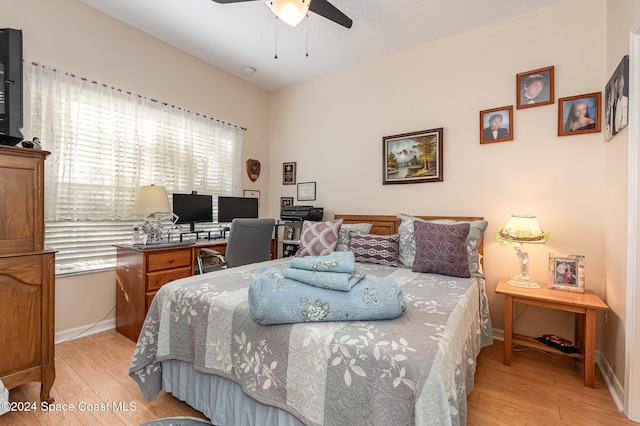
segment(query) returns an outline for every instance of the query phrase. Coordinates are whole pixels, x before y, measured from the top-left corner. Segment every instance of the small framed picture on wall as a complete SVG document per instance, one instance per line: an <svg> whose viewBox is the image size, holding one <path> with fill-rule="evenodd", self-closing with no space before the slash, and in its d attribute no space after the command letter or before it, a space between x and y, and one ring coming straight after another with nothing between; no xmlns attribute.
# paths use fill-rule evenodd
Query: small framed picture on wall
<svg viewBox="0 0 640 426"><path fill-rule="evenodd" d="M513 106L505 106L503 107L480 111L480 144L508 141L513 140Z"/></svg>
<svg viewBox="0 0 640 426"><path fill-rule="evenodd" d="M589 133L596 133L601 131L601 92L593 93L563 98L558 99L558 136L564 136Z"/></svg>
<svg viewBox="0 0 640 426"><path fill-rule="evenodd" d="M518 109L527 108L551 104L555 102L554 93L554 66L542 68L517 74L516 78L517 106Z"/></svg>
<svg viewBox="0 0 640 426"><path fill-rule="evenodd" d="M281 208L287 207L289 206L293 206L294 202L293 197L281 197Z"/></svg>
<svg viewBox="0 0 640 426"><path fill-rule="evenodd" d="M297 197L298 201L316 201L316 182L304 182L297 184Z"/></svg>
<svg viewBox="0 0 640 426"><path fill-rule="evenodd" d="M296 185L296 162L287 162L283 163L282 180L283 185Z"/></svg>
<svg viewBox="0 0 640 426"><path fill-rule="evenodd" d="M604 108L605 141L609 140L628 125L629 73L629 56L625 55L610 78L605 89L605 103Z"/></svg>

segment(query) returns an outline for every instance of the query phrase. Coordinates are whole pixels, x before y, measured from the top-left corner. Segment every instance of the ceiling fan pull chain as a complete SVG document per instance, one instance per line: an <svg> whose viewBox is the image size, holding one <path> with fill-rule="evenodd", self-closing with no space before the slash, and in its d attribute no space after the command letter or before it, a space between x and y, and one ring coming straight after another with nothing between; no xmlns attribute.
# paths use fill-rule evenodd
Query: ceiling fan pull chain
<svg viewBox="0 0 640 426"><path fill-rule="evenodd" d="M278 18L276 15L275 22L275 50L274 59L278 59Z"/></svg>
<svg viewBox="0 0 640 426"><path fill-rule="evenodd" d="M307 26L306 31L306 57L309 57L309 14L306 14L306 22Z"/></svg>

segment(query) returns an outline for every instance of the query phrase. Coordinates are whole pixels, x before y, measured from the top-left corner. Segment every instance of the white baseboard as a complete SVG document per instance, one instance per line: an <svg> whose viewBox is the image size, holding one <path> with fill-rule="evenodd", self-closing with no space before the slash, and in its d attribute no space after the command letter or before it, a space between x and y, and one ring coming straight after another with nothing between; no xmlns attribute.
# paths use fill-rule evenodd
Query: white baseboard
<svg viewBox="0 0 640 426"><path fill-rule="evenodd" d="M606 358L601 351L596 350L595 359L596 364L599 368L612 397L619 411L623 413L624 407L624 390L614 373ZM504 330L494 328L492 331L494 340L499 340L504 341Z"/></svg>
<svg viewBox="0 0 640 426"><path fill-rule="evenodd" d="M498 329L492 328L493 339L496 340L504 341L504 331L500 329Z"/></svg>
<svg viewBox="0 0 640 426"><path fill-rule="evenodd" d="M598 350L595 357L598 366L608 388L617 407L620 412L624 412L624 390L614 373L605 356Z"/></svg>
<svg viewBox="0 0 640 426"><path fill-rule="evenodd" d="M115 318L110 318L96 323L65 330L55 333L55 344L57 344L78 338L87 336L105 331L110 330L115 328Z"/></svg>

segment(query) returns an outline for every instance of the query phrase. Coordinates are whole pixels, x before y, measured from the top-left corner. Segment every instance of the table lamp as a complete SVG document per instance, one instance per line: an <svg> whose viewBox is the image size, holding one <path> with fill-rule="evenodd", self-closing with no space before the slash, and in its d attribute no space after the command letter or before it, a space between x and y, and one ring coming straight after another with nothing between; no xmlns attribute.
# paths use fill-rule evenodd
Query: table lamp
<svg viewBox="0 0 640 426"><path fill-rule="evenodd" d="M498 241L513 244L520 263L520 275L507 281L510 285L527 288L540 288L539 284L529 276L528 270L529 264L529 259L528 252L523 248L522 244L539 244L544 243L549 235L543 232L535 216L521 215L511 215L507 223L497 235Z"/></svg>
<svg viewBox="0 0 640 426"><path fill-rule="evenodd" d="M162 239L163 229L162 223L154 215L162 213L172 214L171 208L169 202L165 188L160 186L151 185L149 186L140 186L137 191L132 209L132 215L146 215L145 222L141 225L143 244L151 244L160 243Z"/></svg>

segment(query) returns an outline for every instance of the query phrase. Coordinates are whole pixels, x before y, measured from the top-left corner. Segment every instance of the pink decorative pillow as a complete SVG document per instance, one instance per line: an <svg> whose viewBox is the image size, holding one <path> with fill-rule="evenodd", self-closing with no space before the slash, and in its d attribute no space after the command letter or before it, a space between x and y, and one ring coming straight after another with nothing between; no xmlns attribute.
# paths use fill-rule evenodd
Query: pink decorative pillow
<svg viewBox="0 0 640 426"><path fill-rule="evenodd" d="M304 221L301 232L299 249L296 253L296 257L315 256L319 256L328 255L335 251L338 239L338 235L343 219L321 222Z"/></svg>
<svg viewBox="0 0 640 426"><path fill-rule="evenodd" d="M460 223L452 225L447 225L415 221L414 226L414 232L416 243L416 254L412 269L413 272L424 272L466 278L470 276L466 242L470 227L470 223Z"/></svg>
<svg viewBox="0 0 640 426"><path fill-rule="evenodd" d="M374 263L392 266L398 266L398 235L384 235L362 234L354 232L350 232L349 237L349 249L354 253L356 261L363 262Z"/></svg>

